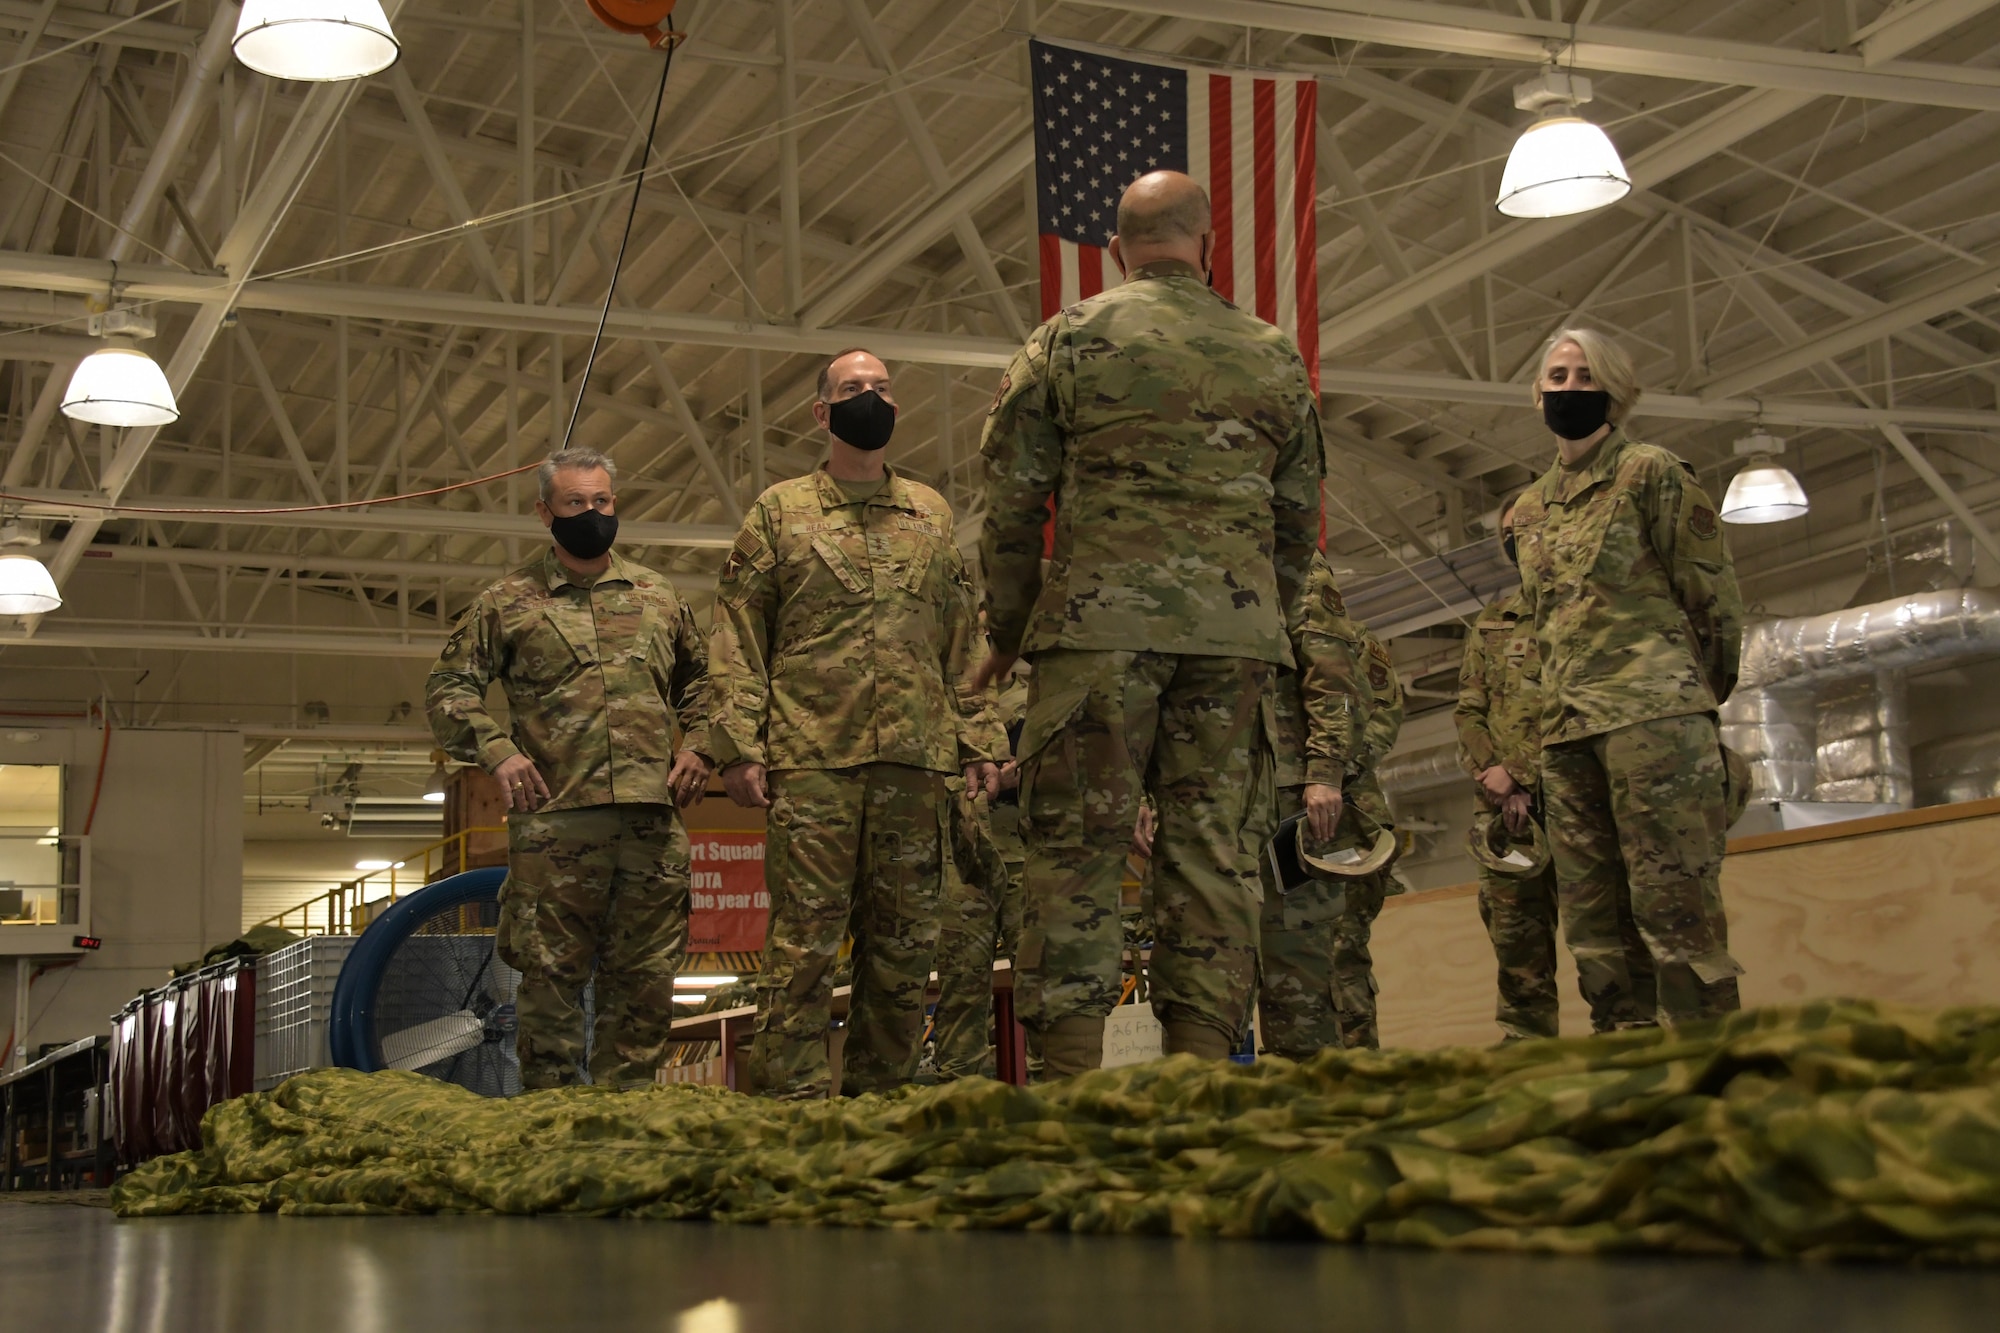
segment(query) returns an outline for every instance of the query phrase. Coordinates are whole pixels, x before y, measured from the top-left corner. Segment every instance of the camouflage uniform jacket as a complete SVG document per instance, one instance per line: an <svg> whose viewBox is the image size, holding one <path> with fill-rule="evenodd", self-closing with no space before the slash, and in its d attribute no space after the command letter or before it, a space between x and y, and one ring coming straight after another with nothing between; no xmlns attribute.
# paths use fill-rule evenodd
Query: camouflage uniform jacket
<svg viewBox="0 0 2000 1333"><path fill-rule="evenodd" d="M1607 438L1574 467L1558 463L1524 493L1513 515L1526 607L1533 618L1540 648L1544 746L1573 741L1649 720L1714 711L1733 687L1738 673L1744 609L1715 507L1683 462L1664 449L1631 440L1615 427Z"/></svg>
<svg viewBox="0 0 2000 1333"><path fill-rule="evenodd" d="M720 766L752 761L777 769L832 769L882 761L949 773L977 759L1005 759L1006 741L978 698L965 689L980 643L969 578L956 546L950 509L938 492L889 470L886 485L866 501L851 501L824 468L766 489L747 516L719 580L710 645L713 714L705 752Z"/></svg>
<svg viewBox="0 0 2000 1333"><path fill-rule="evenodd" d="M550 551L481 592L456 626L427 680L427 707L434 736L448 755L492 770L517 752L531 759L552 793L542 812L608 804L673 803L669 779L676 727L686 733L686 748L700 750L708 716L706 647L689 607L677 597L665 576L614 553L605 572L585 585ZM510 711L510 730L504 733L486 708L486 692L495 679L502 683Z"/></svg>
<svg viewBox="0 0 2000 1333"><path fill-rule="evenodd" d="M1299 670L1278 673L1274 725L1279 788L1314 783L1343 788L1363 776L1394 743L1404 710L1401 688L1386 647L1347 614L1330 567L1317 553L1312 560L1304 592L1294 605L1290 630Z"/></svg>
<svg viewBox="0 0 2000 1333"><path fill-rule="evenodd" d="M1481 613L1468 636L1461 667L1455 716L1461 762L1475 778L1496 764L1503 765L1516 783L1531 790L1539 784L1540 732L1539 657L1534 626L1517 591L1490 603Z"/></svg>
<svg viewBox="0 0 2000 1333"><path fill-rule="evenodd" d="M984 431L987 507L981 548L990 632L996 647L1008 652L1060 648L1229 656L1291 664L1284 614L1306 573L1318 536L1322 447L1316 403L1303 362L1290 337L1212 293L1190 264L1164 260L1135 269L1125 284L1059 312L1035 331L1003 377ZM1042 577L1043 532L1054 496L1053 558Z"/></svg>

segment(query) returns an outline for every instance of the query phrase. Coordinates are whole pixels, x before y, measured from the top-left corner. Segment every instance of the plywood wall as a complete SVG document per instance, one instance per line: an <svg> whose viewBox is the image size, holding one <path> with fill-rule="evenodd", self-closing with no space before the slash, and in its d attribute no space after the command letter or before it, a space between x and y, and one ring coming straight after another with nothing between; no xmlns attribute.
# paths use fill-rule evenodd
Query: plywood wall
<svg viewBox="0 0 2000 1333"><path fill-rule="evenodd" d="M1986 802L1857 822L1852 833L1816 830L1816 840L1748 839L1725 859L1723 890L1730 919L1732 951L1747 970L1742 985L1745 1004L1760 1005L1839 996L1862 996L1924 1006L2000 1002L2000 808ZM1378 921L1373 942L1384 1044L1422 1048L1495 1042L1493 956L1478 915L1475 889L1466 885L1392 899ZM1587 1015L1565 950L1560 981L1564 1034L1587 1032Z"/></svg>

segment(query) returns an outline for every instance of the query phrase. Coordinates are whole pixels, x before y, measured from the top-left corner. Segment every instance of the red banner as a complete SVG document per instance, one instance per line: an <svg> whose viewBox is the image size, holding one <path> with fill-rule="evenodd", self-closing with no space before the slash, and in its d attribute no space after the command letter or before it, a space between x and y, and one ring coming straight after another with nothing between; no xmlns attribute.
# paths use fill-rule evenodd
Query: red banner
<svg viewBox="0 0 2000 1333"><path fill-rule="evenodd" d="M738 831L691 832L691 913L688 951L693 952L758 952L764 949L770 902L764 879L765 836L762 832Z"/></svg>

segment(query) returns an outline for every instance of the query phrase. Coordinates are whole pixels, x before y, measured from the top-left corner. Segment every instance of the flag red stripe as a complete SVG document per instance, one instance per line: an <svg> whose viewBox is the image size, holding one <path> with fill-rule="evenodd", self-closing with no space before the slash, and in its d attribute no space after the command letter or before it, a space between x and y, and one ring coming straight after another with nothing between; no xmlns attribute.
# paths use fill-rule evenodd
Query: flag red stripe
<svg viewBox="0 0 2000 1333"><path fill-rule="evenodd" d="M1210 75L1208 82L1210 137L1210 191L1214 237L1212 268L1212 284L1215 290L1226 298L1235 300L1233 236L1233 168L1231 158L1231 77L1224 75Z"/></svg>
<svg viewBox="0 0 2000 1333"><path fill-rule="evenodd" d="M1298 324L1297 340L1316 397L1320 379L1316 214L1316 82L1306 78L1296 84L1294 222Z"/></svg>
<svg viewBox="0 0 2000 1333"><path fill-rule="evenodd" d="M1058 236L1051 234L1040 234L1039 239L1041 319L1045 320L1051 317L1060 307L1062 285L1061 270L1063 244Z"/></svg>
<svg viewBox="0 0 2000 1333"><path fill-rule="evenodd" d="M1276 249L1277 244L1275 82L1259 78L1252 83L1254 256L1255 274L1254 309L1259 318L1275 324L1277 316Z"/></svg>
<svg viewBox="0 0 2000 1333"><path fill-rule="evenodd" d="M1078 245L1076 251L1079 269L1078 278L1079 295L1082 300L1100 294L1103 288L1103 248L1094 246Z"/></svg>

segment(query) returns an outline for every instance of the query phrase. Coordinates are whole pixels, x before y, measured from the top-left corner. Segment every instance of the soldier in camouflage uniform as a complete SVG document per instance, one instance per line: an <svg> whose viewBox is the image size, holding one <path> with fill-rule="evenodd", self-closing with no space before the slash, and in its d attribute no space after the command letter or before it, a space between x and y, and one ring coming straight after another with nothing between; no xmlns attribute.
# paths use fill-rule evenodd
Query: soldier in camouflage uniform
<svg viewBox="0 0 2000 1333"><path fill-rule="evenodd" d="M1348 618L1332 573L1322 557L1315 554L1305 592L1293 608L1291 634L1299 669L1278 673L1272 698L1279 822L1306 810L1314 837L1331 837L1349 789L1363 777L1357 762L1374 695L1366 665L1365 631ZM1367 898L1377 887L1360 879L1318 875L1282 893L1267 858L1260 858L1264 893L1261 915L1258 1014L1263 1050L1301 1060L1322 1049L1344 1045L1341 1024L1342 991L1334 967L1350 887Z"/></svg>
<svg viewBox="0 0 2000 1333"><path fill-rule="evenodd" d="M1315 399L1299 352L1287 336L1215 295L1203 278L1214 242L1203 191L1181 173L1156 172L1126 190L1111 252L1128 276L1124 285L1061 311L1037 329L1001 380L982 441L987 501L981 552L994 653L981 675L991 680L1021 651L1035 664L1020 756L1028 860L1016 999L1024 1022L1039 1033L1046 1077L1060 1077L1101 1064L1104 1023L1120 993L1120 883L1142 793L1158 810L1151 993L1166 1051L1225 1057L1246 1020L1254 986L1260 898L1258 863L1275 800L1263 704L1274 670L1292 663L1284 613L1304 580L1317 537L1322 448ZM1040 568L1050 499L1055 511L1048 573Z"/></svg>
<svg viewBox="0 0 2000 1333"><path fill-rule="evenodd" d="M664 1055L674 1011L672 980L685 954L689 908L689 843L678 810L699 803L710 772L699 752L706 723L706 648L689 611L663 576L608 550L616 532L612 464L594 451L569 448L543 463L537 512L552 530L552 548L482 592L456 626L428 679L427 702L433 734L451 757L492 771L509 796L509 874L502 889L496 950L521 975L516 1042L524 1088L576 1083L583 1052L582 989L595 978L595 1019L588 1071L599 1086L650 1082ZM487 687L497 679L508 700L512 728L503 732L485 706ZM675 731L687 736L676 754Z"/></svg>
<svg viewBox="0 0 2000 1333"><path fill-rule="evenodd" d="M991 787L1006 742L968 689L978 632L969 579L954 541L951 511L939 493L882 465L895 417L888 373L876 357L859 350L835 358L822 373L814 417L829 433L830 460L814 473L766 489L747 515L720 577L710 649L713 713L707 749L737 803L769 810L766 880L772 903L750 1072L759 1092L793 1098L826 1096L832 1086L826 1046L835 956L845 935L854 938L853 980L840 1087L844 1095L887 1090L912 1078L923 1028L924 998L936 951L953 799L947 783L960 771L974 791Z"/></svg>
<svg viewBox="0 0 2000 1333"><path fill-rule="evenodd" d="M1484 608L1467 637L1455 714L1461 761L1478 785L1479 799L1516 829L1543 817L1539 797L1541 702L1538 689L1540 665L1533 620L1527 614L1517 588ZM1553 865L1534 875L1508 875L1480 867L1479 910L1495 951L1498 968L1498 1022L1506 1040L1558 1036L1559 1000L1556 978L1557 890ZM1512 557L1511 503L1501 513L1502 542Z"/></svg>
<svg viewBox="0 0 2000 1333"><path fill-rule="evenodd" d="M1560 886L1562 922L1597 1029L1692 1020L1734 1010L1740 1003L1720 891L1720 867L1728 823L1724 762L1714 716L1737 678L1744 610L1715 507L1684 463L1666 450L1634 441L1619 426L1640 393L1629 359L1615 343L1589 330L1565 330L1550 344L1535 391L1560 452L1556 464L1523 495L1513 515L1527 610L1534 620L1541 661L1545 825Z"/></svg>
<svg viewBox="0 0 2000 1333"><path fill-rule="evenodd" d="M1372 875L1348 881L1345 909L1336 928L1334 956L1336 1003L1345 1047L1379 1049L1376 982L1370 949L1373 924L1388 897L1403 891L1390 865ZM1393 828L1393 814L1374 770L1396 741L1404 718L1405 702L1400 679L1387 646L1361 627L1360 658L1368 694L1366 714L1360 724L1360 744L1348 762L1352 774L1343 790L1345 798L1382 828Z"/></svg>
<svg viewBox="0 0 2000 1333"><path fill-rule="evenodd" d="M947 865L947 890L936 963L940 989L933 1016L934 1064L940 1081L996 1071L991 1035L993 970L996 959L1015 956L1022 915L1021 878L1025 853L1020 835L1019 768L1011 758L1000 770L998 793L988 800L966 795L959 797L952 863ZM1025 672L1018 669L995 705L997 717L1011 737L1018 735L1025 716L1028 688Z"/></svg>

